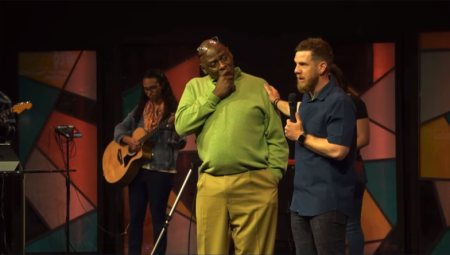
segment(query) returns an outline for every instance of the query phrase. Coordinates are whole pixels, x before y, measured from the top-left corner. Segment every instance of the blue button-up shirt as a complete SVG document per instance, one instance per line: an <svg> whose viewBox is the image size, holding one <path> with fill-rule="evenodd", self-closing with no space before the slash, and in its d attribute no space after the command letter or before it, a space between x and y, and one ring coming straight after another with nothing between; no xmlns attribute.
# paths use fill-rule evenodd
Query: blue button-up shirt
<svg viewBox="0 0 450 255"><path fill-rule="evenodd" d="M331 143L349 147L349 152L345 159L341 161L322 156L308 149L297 142L295 146L295 165L294 192L291 206L291 210L303 216L315 216L333 210L337 210L347 215L351 213L356 177L355 167L356 147L356 109L351 99L335 82L332 76L330 82L323 87L316 99L312 100L309 94L305 93L299 108L299 113L305 132L319 138L325 138Z"/></svg>

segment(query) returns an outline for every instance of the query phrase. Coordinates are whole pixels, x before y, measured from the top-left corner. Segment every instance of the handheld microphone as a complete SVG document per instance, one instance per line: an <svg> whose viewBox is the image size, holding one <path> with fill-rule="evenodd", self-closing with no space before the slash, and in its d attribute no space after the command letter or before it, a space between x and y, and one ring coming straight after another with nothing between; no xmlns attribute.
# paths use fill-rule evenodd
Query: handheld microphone
<svg viewBox="0 0 450 255"><path fill-rule="evenodd" d="M296 117L295 115L297 111L296 107L297 105L296 93L292 93L290 94L289 95L288 100L290 111L290 120L292 123L296 123Z"/></svg>

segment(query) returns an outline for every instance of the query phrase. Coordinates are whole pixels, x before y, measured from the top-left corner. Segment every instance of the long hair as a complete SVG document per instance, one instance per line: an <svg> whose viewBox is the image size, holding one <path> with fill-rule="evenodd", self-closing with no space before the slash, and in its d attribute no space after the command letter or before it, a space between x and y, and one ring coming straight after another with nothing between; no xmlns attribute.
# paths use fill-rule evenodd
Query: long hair
<svg viewBox="0 0 450 255"><path fill-rule="evenodd" d="M350 87L349 83L341 70L336 64L332 63L329 67L330 72L336 79L337 85L343 89L346 93L350 93L349 87Z"/></svg>
<svg viewBox="0 0 450 255"><path fill-rule="evenodd" d="M150 69L145 73L143 78L156 78L161 87L161 96L165 104L164 113L162 119L167 119L171 114L176 112L178 106L178 102L174 95L169 81L165 75L158 69ZM141 94L140 99L138 103L136 111L134 113L133 118L135 122L139 122L143 114L144 109L146 104L149 99L145 93L144 89L141 87Z"/></svg>

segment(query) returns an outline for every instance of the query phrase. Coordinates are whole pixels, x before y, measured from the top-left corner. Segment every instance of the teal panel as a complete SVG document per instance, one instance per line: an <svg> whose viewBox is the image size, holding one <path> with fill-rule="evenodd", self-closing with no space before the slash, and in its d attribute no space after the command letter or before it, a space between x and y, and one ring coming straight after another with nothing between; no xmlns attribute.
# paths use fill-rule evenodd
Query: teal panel
<svg viewBox="0 0 450 255"><path fill-rule="evenodd" d="M449 125L450 125L450 113L447 113L445 116L446 119Z"/></svg>
<svg viewBox="0 0 450 255"><path fill-rule="evenodd" d="M70 245L71 243L70 252L97 252L97 211L94 212L86 214L75 220L70 223ZM26 252L66 252L66 244L65 225L56 230L31 243L26 245Z"/></svg>
<svg viewBox="0 0 450 255"><path fill-rule="evenodd" d="M125 93L123 95L123 107L122 105L123 109L123 118L125 118L134 108L137 104L139 100L141 92L141 86L137 86L129 90Z"/></svg>
<svg viewBox="0 0 450 255"><path fill-rule="evenodd" d="M367 187L373 196L375 201L382 208L380 208L384 213L392 225L396 224L397 218L397 211L396 188L396 164L395 159L393 160L367 162L364 164L366 170L368 182Z"/></svg>
<svg viewBox="0 0 450 255"><path fill-rule="evenodd" d="M51 112L60 92L58 88L47 86L41 83L19 76L19 102L28 101L32 102L32 108L24 111L18 116L19 136L19 144L20 148L19 155L21 161L25 163L24 160L31 151L32 147L37 139Z"/></svg>
<svg viewBox="0 0 450 255"><path fill-rule="evenodd" d="M447 231L434 248L431 254L442 255L446 255L450 254L450 229L447 230Z"/></svg>

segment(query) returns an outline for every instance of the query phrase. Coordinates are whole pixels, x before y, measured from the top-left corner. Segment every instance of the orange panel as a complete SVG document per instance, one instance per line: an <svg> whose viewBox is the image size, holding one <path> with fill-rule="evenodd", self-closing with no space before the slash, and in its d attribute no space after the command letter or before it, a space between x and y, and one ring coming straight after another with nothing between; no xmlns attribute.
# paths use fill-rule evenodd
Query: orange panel
<svg viewBox="0 0 450 255"><path fill-rule="evenodd" d="M74 183L89 199L95 205L97 205L97 127L82 121L55 111L53 111L50 116L43 130L47 130L52 127L55 127L59 125L74 125L82 133L83 137L74 139L76 147L73 150L72 155L76 153L75 157L69 159L70 169L76 169L76 173L71 173L71 178ZM40 136L37 144L40 149L45 152L48 152L48 157L61 169L65 169L60 150L54 138L54 132L42 132Z"/></svg>
<svg viewBox="0 0 450 255"><path fill-rule="evenodd" d="M383 215L378 207L373 200L373 199L367 191L365 191L363 199L363 206L361 216L361 224L365 237L365 241L369 241L378 240L384 239L389 232L391 228L388 222Z"/></svg>
<svg viewBox="0 0 450 255"><path fill-rule="evenodd" d="M450 31L446 32L436 32L424 33L420 34L420 39L419 48L422 49L450 49Z"/></svg>
<svg viewBox="0 0 450 255"><path fill-rule="evenodd" d="M375 82L395 66L395 43L374 43L373 46L373 81Z"/></svg>
<svg viewBox="0 0 450 255"><path fill-rule="evenodd" d="M173 68L165 72L166 76L170 82L172 88L176 98L180 100L185 87L188 81L195 77L199 77L199 61L197 56L187 60Z"/></svg>
<svg viewBox="0 0 450 255"><path fill-rule="evenodd" d="M445 119L443 117L421 126L420 131L420 169L421 177L442 178L450 178L450 159L449 155L450 149L450 127Z"/></svg>
<svg viewBox="0 0 450 255"><path fill-rule="evenodd" d="M57 51L55 52L25 52L19 53L19 74L25 77L50 85L54 86L58 88L62 88L66 81L70 72L74 65L81 51Z"/></svg>
<svg viewBox="0 0 450 255"><path fill-rule="evenodd" d="M368 255L370 254L374 254L377 249L381 243L382 242L374 242L372 243L366 243L364 246L364 253L362 253Z"/></svg>

